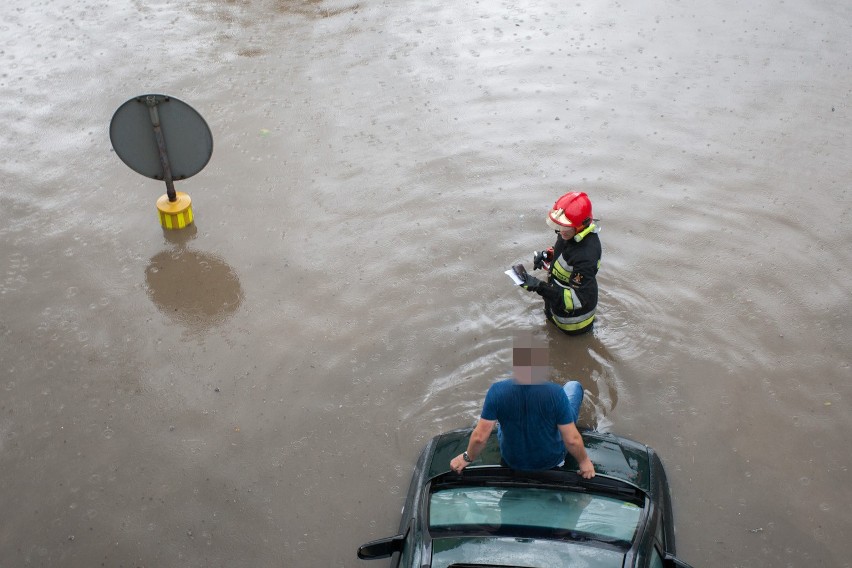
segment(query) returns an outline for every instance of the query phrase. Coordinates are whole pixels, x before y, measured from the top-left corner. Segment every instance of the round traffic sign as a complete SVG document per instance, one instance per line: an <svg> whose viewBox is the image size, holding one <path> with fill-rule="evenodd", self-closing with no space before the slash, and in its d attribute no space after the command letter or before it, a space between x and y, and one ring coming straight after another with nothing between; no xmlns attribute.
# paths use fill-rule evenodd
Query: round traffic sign
<svg viewBox="0 0 852 568"><path fill-rule="evenodd" d="M167 153L172 179L177 180L189 178L203 169L211 158L213 143L211 131L202 116L190 106L176 98L159 94L149 94L132 98L119 107L113 115L110 125L110 139L115 152L124 163L138 173L154 179L163 180L165 175L155 129L160 128Z"/></svg>

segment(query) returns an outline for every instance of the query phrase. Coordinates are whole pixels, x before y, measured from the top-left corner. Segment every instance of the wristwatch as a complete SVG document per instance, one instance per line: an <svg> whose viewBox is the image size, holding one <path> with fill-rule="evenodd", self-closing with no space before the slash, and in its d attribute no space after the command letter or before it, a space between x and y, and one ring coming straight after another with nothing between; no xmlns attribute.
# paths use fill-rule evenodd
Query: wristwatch
<svg viewBox="0 0 852 568"><path fill-rule="evenodd" d="M469 455L467 451L464 451L462 455L463 460L468 463L471 463L473 460Z"/></svg>

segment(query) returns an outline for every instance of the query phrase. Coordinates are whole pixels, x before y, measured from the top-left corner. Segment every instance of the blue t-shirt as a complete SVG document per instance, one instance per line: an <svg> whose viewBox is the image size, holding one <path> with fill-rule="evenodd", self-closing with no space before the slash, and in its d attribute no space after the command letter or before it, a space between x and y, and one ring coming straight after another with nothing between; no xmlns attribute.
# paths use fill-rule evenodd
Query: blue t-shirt
<svg viewBox="0 0 852 568"><path fill-rule="evenodd" d="M568 397L560 385L549 382L533 384L519 384L510 378L493 384L487 392L481 416L484 420L497 420L499 424L498 435L502 457L511 468L522 470L541 470L553 468L565 459L566 449L557 425L567 425L577 420L570 406Z"/></svg>

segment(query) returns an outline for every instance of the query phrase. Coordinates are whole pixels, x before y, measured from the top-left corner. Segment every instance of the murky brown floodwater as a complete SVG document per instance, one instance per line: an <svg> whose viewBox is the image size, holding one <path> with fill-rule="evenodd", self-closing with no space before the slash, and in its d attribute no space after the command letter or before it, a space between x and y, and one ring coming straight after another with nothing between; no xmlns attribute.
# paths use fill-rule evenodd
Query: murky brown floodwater
<svg viewBox="0 0 852 568"><path fill-rule="evenodd" d="M671 472L681 557L697 566L851 566L850 402L852 110L852 5L845 1L671 2L446 2L192 1L108 2L6 0L0 8L0 180L0 566L357 566L356 545L394 532L414 459L429 436L474 422L488 384L508 371L514 330L548 330L557 379L579 378L590 393L582 422L648 443L659 451ZM588 191L605 228L600 320L594 336L566 339L545 326L537 298L513 287L501 271L551 242L543 213L568 187ZM212 161L202 173L177 185L193 197L197 228L179 236L162 234L154 206L165 185L130 171L111 150L107 129L113 112L131 96L164 92L193 105L210 123L215 143Z"/></svg>

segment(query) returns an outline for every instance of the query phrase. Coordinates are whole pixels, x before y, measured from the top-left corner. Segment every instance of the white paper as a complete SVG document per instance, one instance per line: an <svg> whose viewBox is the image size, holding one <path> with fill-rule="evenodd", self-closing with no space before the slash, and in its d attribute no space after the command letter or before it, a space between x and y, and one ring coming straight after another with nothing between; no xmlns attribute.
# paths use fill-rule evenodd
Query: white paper
<svg viewBox="0 0 852 568"><path fill-rule="evenodd" d="M515 273L514 269L509 268L511 269L505 271L505 274L511 278L516 285L519 285L523 284L523 280Z"/></svg>

